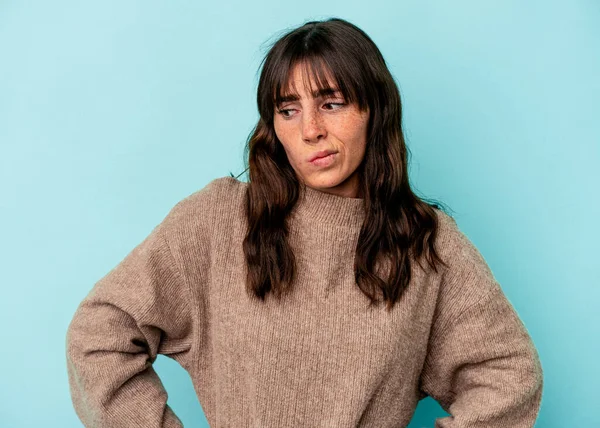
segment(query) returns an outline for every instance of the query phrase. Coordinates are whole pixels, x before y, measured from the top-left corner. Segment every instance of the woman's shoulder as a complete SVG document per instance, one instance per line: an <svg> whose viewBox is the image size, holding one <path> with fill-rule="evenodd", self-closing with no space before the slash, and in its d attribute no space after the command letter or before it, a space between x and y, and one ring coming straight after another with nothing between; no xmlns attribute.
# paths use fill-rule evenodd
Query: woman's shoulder
<svg viewBox="0 0 600 428"><path fill-rule="evenodd" d="M459 240L462 233L456 221L452 216L441 209L436 207L432 207L436 215L437 224L436 243L441 252L449 252L456 245Z"/></svg>
<svg viewBox="0 0 600 428"><path fill-rule="evenodd" d="M206 227L206 225L213 225L233 215L243 215L243 201L247 184L230 176L214 178L203 187L195 191L177 202L170 211L167 217L167 222L179 229L183 225L192 225L194 229Z"/></svg>
<svg viewBox="0 0 600 428"><path fill-rule="evenodd" d="M442 258L448 265L443 276L447 283L445 287L449 290L454 288L461 290L457 293L466 296L483 294L500 287L487 260L471 238L464 232L454 218L441 210L436 209L439 221L437 248Z"/></svg>
<svg viewBox="0 0 600 428"><path fill-rule="evenodd" d="M213 179L200 189L191 194L182 201L190 205L205 205L209 203L214 206L226 207L229 205L234 204L244 195L247 183L240 181L233 177L229 176L224 176Z"/></svg>
<svg viewBox="0 0 600 428"><path fill-rule="evenodd" d="M229 176L214 178L203 187L181 200L178 204L187 209L196 212L229 210L239 203L244 196L247 183L240 181L233 177Z"/></svg>
<svg viewBox="0 0 600 428"><path fill-rule="evenodd" d="M439 245L441 252L451 257L454 261L463 263L468 262L479 264L483 262L482 257L480 252L473 242L461 228L454 217L439 209L434 208L437 215L439 228L438 231Z"/></svg>

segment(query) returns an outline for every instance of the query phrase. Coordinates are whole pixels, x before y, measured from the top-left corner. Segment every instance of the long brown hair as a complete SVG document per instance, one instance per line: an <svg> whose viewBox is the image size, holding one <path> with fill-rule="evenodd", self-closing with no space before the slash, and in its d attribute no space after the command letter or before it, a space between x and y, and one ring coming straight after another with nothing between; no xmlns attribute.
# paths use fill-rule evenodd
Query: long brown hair
<svg viewBox="0 0 600 428"><path fill-rule="evenodd" d="M434 245L438 228L438 219L433 207L440 209L438 203L428 203L416 196L410 187L407 165L410 154L403 137L401 101L398 88L378 48L365 32L340 17L321 21L311 21L286 33L274 42L263 60L257 93L257 101L260 119L246 141L245 156L249 179L245 201L248 229L243 245L247 266L247 292L263 300L270 291L278 297L289 291L295 277L295 256L287 241L288 229L285 221L299 198L300 184L275 133L273 116L278 101L288 88L290 72L296 64L302 64L321 90L327 83L326 72L330 72L345 100L356 104L363 111L368 107L370 111L365 157L358 168L360 194L364 199L365 218L360 231L354 259L355 280L358 287L375 304L384 301L389 311L398 300L411 281L411 257L421 266L420 260L423 256L431 268L437 272L437 262L446 265L437 253ZM386 256L391 265L386 281L374 273L376 259Z"/></svg>

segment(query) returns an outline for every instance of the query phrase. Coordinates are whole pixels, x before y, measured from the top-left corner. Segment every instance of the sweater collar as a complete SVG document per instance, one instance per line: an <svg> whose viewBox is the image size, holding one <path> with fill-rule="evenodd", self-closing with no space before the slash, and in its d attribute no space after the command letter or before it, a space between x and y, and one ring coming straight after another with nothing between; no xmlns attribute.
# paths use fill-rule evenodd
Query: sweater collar
<svg viewBox="0 0 600 428"><path fill-rule="evenodd" d="M316 224L327 224L343 226L348 226L361 227L364 217L364 199L360 198L351 198L336 195L315 189L301 184L299 198L294 209L298 217Z"/></svg>

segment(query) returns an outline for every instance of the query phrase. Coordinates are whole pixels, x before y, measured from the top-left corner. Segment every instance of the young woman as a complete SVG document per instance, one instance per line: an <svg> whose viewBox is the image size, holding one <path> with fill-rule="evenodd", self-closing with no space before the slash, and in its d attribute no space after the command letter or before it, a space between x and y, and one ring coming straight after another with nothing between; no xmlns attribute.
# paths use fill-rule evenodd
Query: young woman
<svg viewBox="0 0 600 428"><path fill-rule="evenodd" d="M261 70L257 99L260 118L248 141L249 183L222 176L178 203L151 234L95 285L77 309L67 333L67 359L71 394L78 417L89 427L182 427L180 420L166 403L167 394L152 365L159 353L174 358L189 372L208 422L214 427L406 427L419 400L430 395L451 415L437 420L436 427L455 428L533 427L541 401L543 378L539 357L528 332L480 253L445 211L418 198L410 189L398 89L378 48L362 30L342 19L309 22L278 39L267 54Z"/></svg>

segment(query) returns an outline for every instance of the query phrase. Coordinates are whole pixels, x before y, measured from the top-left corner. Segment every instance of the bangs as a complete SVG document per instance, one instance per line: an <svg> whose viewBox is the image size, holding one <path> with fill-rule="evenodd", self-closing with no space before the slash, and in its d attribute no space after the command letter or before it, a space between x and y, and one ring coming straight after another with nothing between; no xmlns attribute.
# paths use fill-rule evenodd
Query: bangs
<svg viewBox="0 0 600 428"><path fill-rule="evenodd" d="M348 81L353 81L342 68L331 67L324 58L313 55L308 56L291 58L279 67L274 75L272 90L274 95L273 100L274 106L278 106L282 103L291 100L300 98L298 90L291 78L294 68L300 64L302 75L302 81L306 92L315 95L332 95L336 92L340 94L348 104L358 102L360 108L365 106L366 102L363 94L358 93L357 88L348 84ZM363 103L360 102L362 98Z"/></svg>

